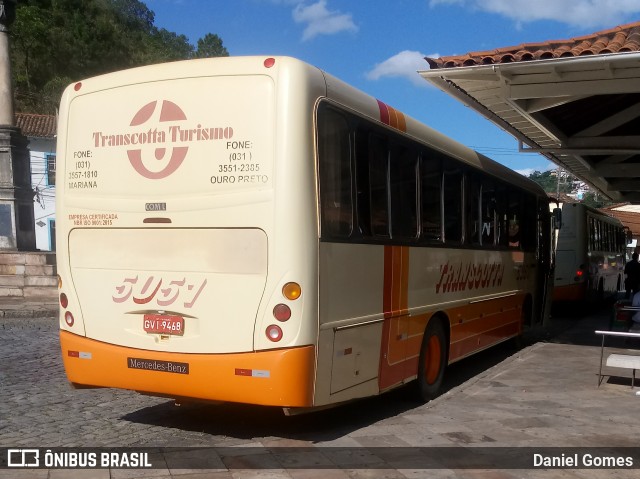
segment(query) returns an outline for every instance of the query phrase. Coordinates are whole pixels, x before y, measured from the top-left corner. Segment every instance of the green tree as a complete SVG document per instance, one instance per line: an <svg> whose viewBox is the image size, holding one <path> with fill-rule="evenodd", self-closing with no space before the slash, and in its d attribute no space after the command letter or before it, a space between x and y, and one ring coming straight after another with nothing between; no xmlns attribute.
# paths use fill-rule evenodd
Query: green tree
<svg viewBox="0 0 640 479"><path fill-rule="evenodd" d="M571 174L559 182L557 175L552 174L554 170L543 172L535 171L528 177L537 183L548 193L572 193L572 186L575 179ZM600 208L611 205L613 203L596 192L591 191L587 191L580 200L575 200L576 202L580 202L595 208Z"/></svg>
<svg viewBox="0 0 640 479"><path fill-rule="evenodd" d="M18 5L16 18L12 30L12 62L13 80L17 95L16 106L19 110L22 104L33 106L38 103L37 92L43 85L38 83L40 78L46 77L47 73L52 70L51 58L40 53L48 50L49 33L52 27L51 19L42 8L35 5Z"/></svg>
<svg viewBox="0 0 640 479"><path fill-rule="evenodd" d="M197 58L204 58L225 56L229 56L227 49L223 45L222 39L218 35L209 33L197 41L197 50L194 56Z"/></svg>
<svg viewBox="0 0 640 479"><path fill-rule="evenodd" d="M185 36L154 26L154 13L140 0L21 0L17 5L15 22L12 27L12 47L11 51L17 111L36 113L54 113L64 86L76 80L109 72L142 65L205 56L229 55L217 35L209 34L199 41L197 51Z"/></svg>
<svg viewBox="0 0 640 479"><path fill-rule="evenodd" d="M607 199L601 195L595 192L589 191L582 197L581 202L589 206L596 208L602 208L613 204L613 202Z"/></svg>
<svg viewBox="0 0 640 479"><path fill-rule="evenodd" d="M573 177L559 178L555 169L543 172L535 171L528 177L537 183L548 193L570 193L572 189Z"/></svg>
<svg viewBox="0 0 640 479"><path fill-rule="evenodd" d="M177 34L164 29L156 29L144 40L145 48L141 50L141 57L138 64L142 65L187 59L192 57L195 48L189 43L186 36Z"/></svg>

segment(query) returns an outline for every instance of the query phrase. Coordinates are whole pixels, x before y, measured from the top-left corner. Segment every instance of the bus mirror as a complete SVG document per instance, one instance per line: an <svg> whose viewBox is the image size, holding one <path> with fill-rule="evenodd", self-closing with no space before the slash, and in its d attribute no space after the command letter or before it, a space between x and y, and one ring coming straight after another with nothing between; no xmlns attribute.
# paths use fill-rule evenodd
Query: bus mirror
<svg viewBox="0 0 640 479"><path fill-rule="evenodd" d="M553 224L554 229L558 230L561 229L562 223L562 209L560 208L554 208L552 212Z"/></svg>
<svg viewBox="0 0 640 479"><path fill-rule="evenodd" d="M628 245L632 243L633 241L633 235L632 231L628 228L625 228L626 244Z"/></svg>

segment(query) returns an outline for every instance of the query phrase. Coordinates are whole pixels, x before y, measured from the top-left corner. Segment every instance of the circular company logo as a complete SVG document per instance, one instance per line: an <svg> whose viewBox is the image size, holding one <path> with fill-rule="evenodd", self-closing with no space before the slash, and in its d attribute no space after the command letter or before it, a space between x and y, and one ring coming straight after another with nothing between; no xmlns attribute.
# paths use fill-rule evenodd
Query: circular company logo
<svg viewBox="0 0 640 479"><path fill-rule="evenodd" d="M170 153L167 152L167 148L155 148L153 156L157 162L162 162L165 167L156 172L157 168L149 169L146 165L142 149L127 150L127 154L130 162L136 172L145 177L151 179L161 179L167 177L177 170L184 160L188 151L188 147L172 147ZM155 115L159 115L159 123L166 122L183 121L187 119L181 108L171 101L163 100L159 108L159 101L153 101L142 107L134 116L129 126L139 126L151 121Z"/></svg>

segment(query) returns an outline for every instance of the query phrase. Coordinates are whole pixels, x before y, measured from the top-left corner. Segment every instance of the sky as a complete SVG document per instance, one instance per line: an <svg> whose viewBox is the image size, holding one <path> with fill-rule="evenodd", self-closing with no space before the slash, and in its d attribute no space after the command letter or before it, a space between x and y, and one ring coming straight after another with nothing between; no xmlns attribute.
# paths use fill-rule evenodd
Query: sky
<svg viewBox="0 0 640 479"><path fill-rule="evenodd" d="M640 17L640 0L145 0L146 6L155 13L155 26L186 36L193 45L208 33L218 34L230 55L285 55L294 57L316 66L454 139L523 174L552 169L557 167L539 154L518 153L518 143L513 137L474 111L427 82L416 73L429 68L424 58L455 55L537 42L569 39L637 21Z"/></svg>

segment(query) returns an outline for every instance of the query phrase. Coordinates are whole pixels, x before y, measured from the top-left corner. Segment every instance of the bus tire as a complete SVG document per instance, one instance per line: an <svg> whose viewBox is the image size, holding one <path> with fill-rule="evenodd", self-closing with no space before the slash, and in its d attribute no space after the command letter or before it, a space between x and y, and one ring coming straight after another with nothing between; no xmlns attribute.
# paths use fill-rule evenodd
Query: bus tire
<svg viewBox="0 0 640 479"><path fill-rule="evenodd" d="M440 389L443 379L444 373L447 363L447 343L442 320L438 318L432 318L427 325L422 342L419 359L417 384L419 396L422 400L426 402L434 398Z"/></svg>

